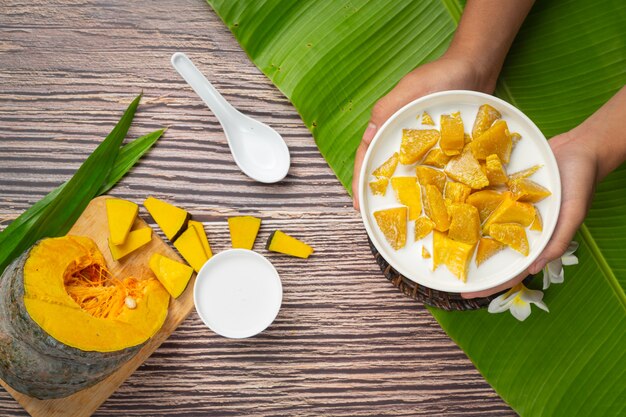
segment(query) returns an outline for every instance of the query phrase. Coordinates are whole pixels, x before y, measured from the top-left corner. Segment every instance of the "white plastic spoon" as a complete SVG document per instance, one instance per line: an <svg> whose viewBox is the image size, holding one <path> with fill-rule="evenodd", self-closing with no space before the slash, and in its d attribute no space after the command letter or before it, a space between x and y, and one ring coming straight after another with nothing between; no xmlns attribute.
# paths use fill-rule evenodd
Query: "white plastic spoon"
<svg viewBox="0 0 626 417"><path fill-rule="evenodd" d="M204 76L184 53L179 52L172 55L171 61L173 66L200 97L215 115L220 123L225 133L234 161L244 173L254 180L265 183L274 183L280 181L287 175L290 164L290 156L288 148L280 134L267 125L243 114L229 104L226 100Z"/></svg>

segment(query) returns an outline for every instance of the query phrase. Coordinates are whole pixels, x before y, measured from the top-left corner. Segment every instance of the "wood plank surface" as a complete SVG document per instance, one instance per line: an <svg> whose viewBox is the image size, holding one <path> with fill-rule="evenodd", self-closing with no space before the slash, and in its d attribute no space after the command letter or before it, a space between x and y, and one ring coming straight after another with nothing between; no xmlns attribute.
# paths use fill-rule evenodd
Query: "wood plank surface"
<svg viewBox="0 0 626 417"><path fill-rule="evenodd" d="M226 217L237 214L250 214L264 218L255 249L272 260L283 280L283 306L275 323L261 335L247 340L229 341L210 332L194 312L150 358L97 410L96 415L152 416L163 415L262 415L266 416L465 415L498 416L514 414L481 377L461 350L448 338L425 308L402 295L382 276L369 250L360 217L352 208L350 198L326 164L293 106L249 60L222 22L202 0L153 0L121 1L56 0L44 2L0 1L0 228L72 174L116 122L127 104L142 90L145 94L128 136L134 138L166 125L170 128L150 153L109 193L139 203L149 195L165 198L189 210L206 227L214 253L230 247ZM218 122L168 63L173 52L185 50L220 91L239 109L273 126L285 137L291 151L292 167L286 180L276 185L259 185L241 173L233 162ZM317 251L309 260L301 260L268 253L262 248L270 232L277 227L311 244ZM27 415L6 391L0 389L0 416Z"/></svg>
<svg viewBox="0 0 626 417"><path fill-rule="evenodd" d="M157 349L189 314L194 307L193 296L194 274L187 288L178 298L170 300L167 318L158 332L146 342L139 352L109 376L95 385L64 398L45 400L41 400L19 393L0 380L0 384L34 417L78 417L89 416ZM93 240L101 252L112 275L121 278L131 276L141 279L150 276L154 277L149 270L149 262L152 255L158 253L180 262L184 262L174 249L153 233L151 241L119 260L115 262L108 248L108 239L109 233L105 202L108 196L102 196L92 200L67 235L87 236ZM131 230L136 230L149 225L138 215Z"/></svg>

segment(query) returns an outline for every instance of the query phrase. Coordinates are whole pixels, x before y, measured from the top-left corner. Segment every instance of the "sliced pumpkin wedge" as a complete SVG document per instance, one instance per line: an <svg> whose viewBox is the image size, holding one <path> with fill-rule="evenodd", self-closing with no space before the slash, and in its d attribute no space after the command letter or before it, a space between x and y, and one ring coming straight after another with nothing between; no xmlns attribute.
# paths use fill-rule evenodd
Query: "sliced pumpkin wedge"
<svg viewBox="0 0 626 417"><path fill-rule="evenodd" d="M190 216L188 212L180 208L166 202L150 196L144 202L144 206L170 241L175 241L186 228Z"/></svg>
<svg viewBox="0 0 626 417"><path fill-rule="evenodd" d="M184 264L157 253L152 255L149 264L150 268L157 278L169 293L172 297L176 298L180 296L187 286L193 273L193 268Z"/></svg>

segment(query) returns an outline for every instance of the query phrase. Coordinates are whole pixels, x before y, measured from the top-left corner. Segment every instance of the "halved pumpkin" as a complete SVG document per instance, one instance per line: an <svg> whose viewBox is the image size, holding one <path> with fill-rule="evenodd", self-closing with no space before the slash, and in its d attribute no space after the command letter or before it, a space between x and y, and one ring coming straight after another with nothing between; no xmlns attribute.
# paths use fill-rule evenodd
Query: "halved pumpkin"
<svg viewBox="0 0 626 417"><path fill-rule="evenodd" d="M49 335L63 344L85 351L112 352L142 344L160 329L167 315L170 296L157 279L138 277L114 277L108 270L104 259L93 240L75 235L41 240L31 251L23 270L24 288L24 304L31 318Z"/></svg>

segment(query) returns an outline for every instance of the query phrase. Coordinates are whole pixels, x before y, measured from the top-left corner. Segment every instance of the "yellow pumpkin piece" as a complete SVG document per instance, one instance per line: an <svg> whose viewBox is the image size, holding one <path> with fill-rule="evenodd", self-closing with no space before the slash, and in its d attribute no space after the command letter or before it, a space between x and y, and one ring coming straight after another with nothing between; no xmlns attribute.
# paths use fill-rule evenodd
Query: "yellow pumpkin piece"
<svg viewBox="0 0 626 417"><path fill-rule="evenodd" d="M369 181L369 185L370 189L374 195L379 195L384 196L386 193L387 187L389 182L389 178L382 177L370 182Z"/></svg>
<svg viewBox="0 0 626 417"><path fill-rule="evenodd" d="M447 209L442 195L438 188L431 184L425 186L424 201L424 210L426 215L432 220L435 225L435 229L443 232L448 230L450 224Z"/></svg>
<svg viewBox="0 0 626 417"><path fill-rule="evenodd" d="M397 207L374 212L373 214L380 229L386 239L393 249L398 250L405 246L407 233L407 219L408 211L407 207Z"/></svg>
<svg viewBox="0 0 626 417"><path fill-rule="evenodd" d="M422 162L423 165L427 165L439 168L444 168L449 161L451 157L447 155L439 148L434 148L429 151Z"/></svg>
<svg viewBox="0 0 626 417"><path fill-rule="evenodd" d="M228 218L228 222L232 246L234 248L241 248L250 250L252 249L261 225L261 220L262 219L250 216L241 216L235 217Z"/></svg>
<svg viewBox="0 0 626 417"><path fill-rule="evenodd" d="M503 201L504 197L502 193L492 190L482 190L484 191L479 191L472 194L466 199L466 203L470 204L478 209L481 223L485 221L489 216L500 204Z"/></svg>
<svg viewBox="0 0 626 417"><path fill-rule="evenodd" d="M422 246L422 258L427 259L431 258L431 254L430 253L425 246Z"/></svg>
<svg viewBox="0 0 626 417"><path fill-rule="evenodd" d="M190 216L188 212L180 208L153 197L148 197L144 202L144 206L162 230L168 239L173 242L186 228Z"/></svg>
<svg viewBox="0 0 626 417"><path fill-rule="evenodd" d="M201 222L190 220L188 223L189 227L193 227L198 235L204 249L204 250L208 260L213 256L212 251L209 244L207 235L203 225Z"/></svg>
<svg viewBox="0 0 626 417"><path fill-rule="evenodd" d="M178 251L189 265L198 273L202 267L207 262L208 258L200 238L194 227L189 227L174 241L174 245Z"/></svg>
<svg viewBox="0 0 626 417"><path fill-rule="evenodd" d="M446 175L441 171L425 166L420 165L416 167L416 171L417 179L420 185L424 187L429 184L434 185L442 192L443 192L446 182Z"/></svg>
<svg viewBox="0 0 626 417"><path fill-rule="evenodd" d="M399 158L400 163L407 165L412 164L422 159L427 152L439 141L440 137L439 131L434 129L423 130L417 129L403 129Z"/></svg>
<svg viewBox="0 0 626 417"><path fill-rule="evenodd" d="M490 128L496 120L501 118L500 112L493 107L487 104L482 104L479 109L472 129L472 138L477 138Z"/></svg>
<svg viewBox="0 0 626 417"><path fill-rule="evenodd" d="M469 197L472 191L470 187L463 183L455 182L450 181L446 183L444 194L444 198L452 203L465 203L467 198Z"/></svg>
<svg viewBox="0 0 626 417"><path fill-rule="evenodd" d="M472 205L460 203L462 204L453 204L451 207L451 220L448 232L448 238L468 244L475 244L481 236L479 213L477 209Z"/></svg>
<svg viewBox="0 0 626 417"><path fill-rule="evenodd" d="M42 239L30 251L23 270L24 304L29 316L49 335L62 344L85 351L112 352L142 344L160 329L168 313L169 294L155 278L114 277L107 268L105 259L91 238L77 236ZM132 299L133 305L125 300Z"/></svg>
<svg viewBox="0 0 626 417"><path fill-rule="evenodd" d="M494 125L478 137L475 137L469 146L471 147L474 157L479 160L484 160L490 155L495 154L498 156L502 163L507 164L509 163L512 146L512 141L506 122L503 120L498 120Z"/></svg>
<svg viewBox="0 0 626 417"><path fill-rule="evenodd" d="M497 223L517 223L524 227L529 226L534 221L535 215L535 208L530 204L516 201L510 192L506 192L501 203L491 214L486 220L483 226L483 233L490 234L490 226Z"/></svg>
<svg viewBox="0 0 626 417"><path fill-rule="evenodd" d="M509 183L518 179L526 178L529 177L539 170L543 165L539 164L526 169L514 173L509 175L508 177L508 181Z"/></svg>
<svg viewBox="0 0 626 417"><path fill-rule="evenodd" d="M510 182L508 187L513 194L513 197L519 201L534 203L536 203L551 195L550 191L544 187L529 179L525 178L521 178Z"/></svg>
<svg viewBox="0 0 626 417"><path fill-rule="evenodd" d="M395 171L399 160L399 156L396 151L393 155L377 168L372 174L374 176L378 178L390 178Z"/></svg>
<svg viewBox="0 0 626 417"><path fill-rule="evenodd" d="M496 185L505 184L508 180L506 172L499 158L496 154L492 154L494 155L489 155L486 159L486 175L489 181L490 185Z"/></svg>
<svg viewBox="0 0 626 417"><path fill-rule="evenodd" d="M414 227L414 240L416 241L422 239L432 232L435 226L434 222L427 217L422 216L416 219Z"/></svg>
<svg viewBox="0 0 626 417"><path fill-rule="evenodd" d="M505 244L502 243L494 239L485 237L481 237L478 244L475 261L477 267L478 266L494 255L500 251L505 248Z"/></svg>
<svg viewBox="0 0 626 417"><path fill-rule="evenodd" d="M435 125L434 121L430 115L425 111L422 116L422 121L420 122L424 125L428 125L433 126Z"/></svg>
<svg viewBox="0 0 626 417"><path fill-rule="evenodd" d="M522 138L521 134L517 133L518 132L515 132L511 133L512 146L514 147Z"/></svg>
<svg viewBox="0 0 626 417"><path fill-rule="evenodd" d="M464 133L464 144L466 144L470 143L472 139L470 135L466 133Z"/></svg>
<svg viewBox="0 0 626 417"><path fill-rule="evenodd" d="M535 217L532 224L531 223L530 230L541 232L542 230L543 232L543 223L541 215L538 209L535 206Z"/></svg>
<svg viewBox="0 0 626 417"><path fill-rule="evenodd" d="M275 230L270 236L266 245L267 250L305 259L309 257L314 251L312 247L301 241L279 230Z"/></svg>
<svg viewBox="0 0 626 417"><path fill-rule="evenodd" d="M105 200L109 232L109 240L115 245L120 245L124 243L136 218L138 211L138 205L132 202L126 200L114 198L108 198Z"/></svg>
<svg viewBox="0 0 626 417"><path fill-rule="evenodd" d="M444 171L451 179L465 184L469 186L473 189L480 189L489 185L489 181L482 170L480 165L470 150L471 143L463 151L460 155L451 158Z"/></svg>
<svg viewBox="0 0 626 417"><path fill-rule="evenodd" d="M176 298L180 296L187 286L193 273L193 269L189 266L169 258L157 253L154 253L149 262L150 268L157 278L169 293L172 297Z"/></svg>
<svg viewBox="0 0 626 417"><path fill-rule="evenodd" d="M445 114L441 116L441 132L440 147L445 154L451 156L460 154L463 148L465 143L463 122L460 115L460 112L456 112L451 115L447 115Z"/></svg>
<svg viewBox="0 0 626 417"><path fill-rule="evenodd" d="M152 229L149 227L145 227L130 232L124 244L120 245L114 245L109 239L109 247L112 257L116 261L133 252L151 241L152 235Z"/></svg>
<svg viewBox="0 0 626 417"><path fill-rule="evenodd" d="M410 220L415 220L420 216L422 209L421 189L417 183L417 177L391 177L391 184L397 198L398 202L408 207L409 211L408 218Z"/></svg>
<svg viewBox="0 0 626 417"><path fill-rule="evenodd" d="M440 265L445 265L449 271L462 281L466 283L469 262L472 256L475 245L468 244L450 239L446 234L435 230L433 238L433 270L437 269Z"/></svg>
<svg viewBox="0 0 626 417"><path fill-rule="evenodd" d="M519 252L525 256L528 256L529 250L529 246L524 227L516 223L502 223L500 224L492 224L489 230L491 237Z"/></svg>

